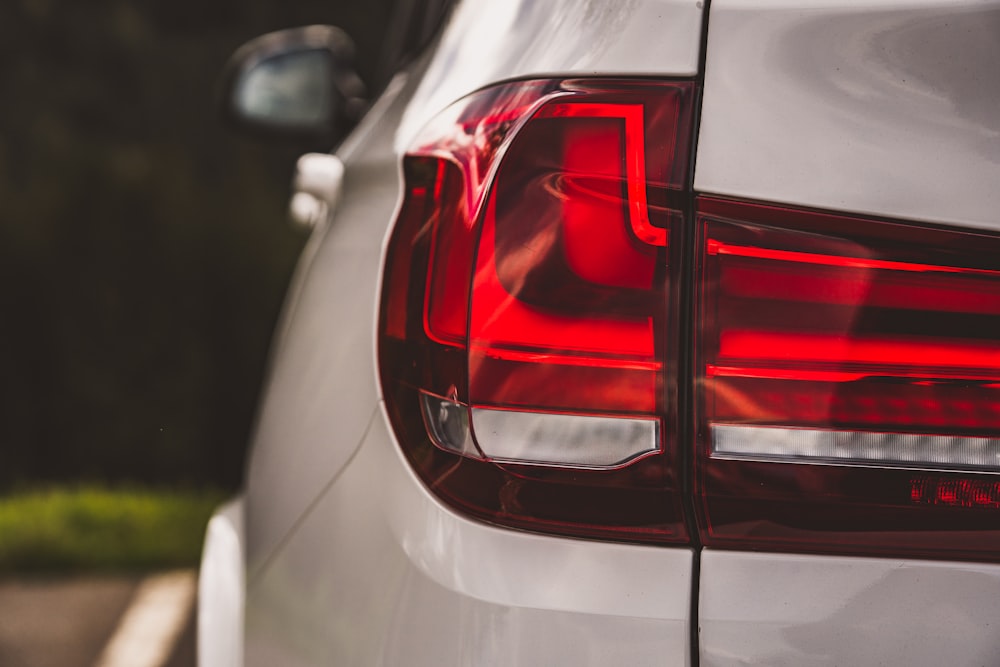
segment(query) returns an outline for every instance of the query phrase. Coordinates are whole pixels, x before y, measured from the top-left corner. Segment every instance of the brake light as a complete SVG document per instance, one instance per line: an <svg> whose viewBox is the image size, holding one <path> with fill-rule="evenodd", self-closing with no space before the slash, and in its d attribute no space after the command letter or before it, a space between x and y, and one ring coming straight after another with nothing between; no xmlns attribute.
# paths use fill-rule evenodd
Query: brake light
<svg viewBox="0 0 1000 667"><path fill-rule="evenodd" d="M698 484L704 543L715 546L959 557L994 559L1000 549L1000 489L996 476L1000 471L1000 240L996 236L705 198L698 200L700 272L698 376L699 398Z"/></svg>
<svg viewBox="0 0 1000 667"><path fill-rule="evenodd" d="M454 105L424 131L404 160L405 198L388 248L380 331L380 366L388 413L405 454L430 489L456 508L497 523L572 535L660 542L686 542L680 493L680 462L676 428L676 356L678 262L687 174L693 83L573 80L512 83L479 92Z"/></svg>

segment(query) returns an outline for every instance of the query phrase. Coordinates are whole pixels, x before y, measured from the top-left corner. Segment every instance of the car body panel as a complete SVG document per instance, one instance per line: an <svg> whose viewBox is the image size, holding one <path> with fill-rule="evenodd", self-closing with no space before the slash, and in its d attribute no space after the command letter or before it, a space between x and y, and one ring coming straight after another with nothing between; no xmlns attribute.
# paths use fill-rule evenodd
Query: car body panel
<svg viewBox="0 0 1000 667"><path fill-rule="evenodd" d="M547 76L620 75L695 76L699 64L703 2L699 0L549 0L540 3L533 0L465 0L457 6L399 131L398 144L404 150L415 133L440 109L478 88L507 79Z"/></svg>
<svg viewBox="0 0 1000 667"><path fill-rule="evenodd" d="M245 585L244 568L244 505L242 497L237 497L219 508L208 523L199 574L198 590L197 637L197 658L199 664L217 667L241 667L243 663L243 629Z"/></svg>
<svg viewBox="0 0 1000 667"><path fill-rule="evenodd" d="M817 3L812 0L713 0L710 11L704 96L694 187L703 192L908 219L1000 230L1000 113L1000 78L995 74L1000 60L1000 3L975 0L840 0Z"/></svg>
<svg viewBox="0 0 1000 667"><path fill-rule="evenodd" d="M996 632L1000 611L1000 566L991 564L921 561L885 558L859 558L731 552L707 549L701 554L700 618L701 666L711 667L760 665L810 667L833 665L949 665L956 667L996 664L1000 651L1000 632Z"/></svg>
<svg viewBox="0 0 1000 667"><path fill-rule="evenodd" d="M341 201L329 224L316 230L298 267L272 355L272 369L267 380L250 451L246 485L248 574L253 576L358 445L378 397L374 356L374 316L383 242L400 199L400 159L414 133L435 114L459 98L492 81L531 76L591 74L596 71L632 74L688 75L697 70L701 9L698 2L683 0L632 0L622 3L560 1L557 8L525 1L506 3L465 0L449 20L439 46L393 81L338 153L345 167ZM637 43L657 44L653 61L645 51L622 47Z"/></svg>
<svg viewBox="0 0 1000 667"><path fill-rule="evenodd" d="M499 664L606 663L624 655L631 663L688 664L692 551L559 539L492 528L460 518L438 504L404 462L378 404L374 339L383 245L400 198L401 157L412 132L454 100L492 81L532 75L580 75L607 68L627 73L691 74L697 66L700 11L695 4L646 0L618 6L594 2L561 4L561 23L533 24L551 12L527 2L516 3L514 18L503 25L489 21L468 32L476 11L496 11L495 4L467 1L446 28L442 47L398 76L337 154L345 165L340 201L328 224L315 230L295 276L278 334L253 441L246 482L247 664ZM687 39L664 47L662 70L620 45L667 30L679 16ZM485 33L520 57L504 59L472 45ZM558 49L553 36L580 33L593 37L589 48ZM442 78L436 84L422 74L426 69ZM657 11L663 16L654 27L648 18ZM466 74L448 77L449 65ZM604 19L619 17L610 30ZM539 40L551 46L527 48ZM626 9L647 18L638 22Z"/></svg>
<svg viewBox="0 0 1000 667"><path fill-rule="evenodd" d="M689 664L692 551L558 538L496 528L461 517L439 503L416 479L380 412L373 417L361 448L248 588L247 665L399 665Z"/></svg>
<svg viewBox="0 0 1000 667"><path fill-rule="evenodd" d="M343 190L334 224L321 226L312 233L294 278L272 354L273 358L252 443L246 481L248 574L252 576L356 449L379 400L372 364L373 313L385 229L395 210L399 187L398 166L390 141L401 103L397 98L405 91L405 81L399 80L388 87L379 106L358 129L353 146L339 152L345 164Z"/></svg>

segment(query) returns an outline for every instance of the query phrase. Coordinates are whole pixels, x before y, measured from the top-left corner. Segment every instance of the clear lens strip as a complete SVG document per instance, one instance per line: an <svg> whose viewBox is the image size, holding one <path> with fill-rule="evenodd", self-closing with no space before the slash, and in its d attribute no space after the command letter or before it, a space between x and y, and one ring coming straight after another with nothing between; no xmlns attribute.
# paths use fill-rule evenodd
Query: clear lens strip
<svg viewBox="0 0 1000 667"><path fill-rule="evenodd" d="M631 462L642 456L660 451L660 426L659 419L530 412L484 408L473 408L471 412L476 442L486 458L498 462L599 469L616 468Z"/></svg>
<svg viewBox="0 0 1000 667"><path fill-rule="evenodd" d="M711 424L711 458L775 462L804 463L824 463L833 465L952 470L1000 473L1000 438L811 429L721 424Z"/></svg>

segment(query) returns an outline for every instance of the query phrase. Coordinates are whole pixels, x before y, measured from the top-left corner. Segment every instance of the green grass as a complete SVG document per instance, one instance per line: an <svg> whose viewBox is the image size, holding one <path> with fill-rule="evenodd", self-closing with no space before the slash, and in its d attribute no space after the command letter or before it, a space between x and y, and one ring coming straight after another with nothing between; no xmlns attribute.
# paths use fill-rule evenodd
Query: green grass
<svg viewBox="0 0 1000 667"><path fill-rule="evenodd" d="M20 573L105 572L134 572L197 565L206 524L213 510L224 498L218 493L140 490L112 490L92 486L23 491L0 496L0 575Z"/></svg>

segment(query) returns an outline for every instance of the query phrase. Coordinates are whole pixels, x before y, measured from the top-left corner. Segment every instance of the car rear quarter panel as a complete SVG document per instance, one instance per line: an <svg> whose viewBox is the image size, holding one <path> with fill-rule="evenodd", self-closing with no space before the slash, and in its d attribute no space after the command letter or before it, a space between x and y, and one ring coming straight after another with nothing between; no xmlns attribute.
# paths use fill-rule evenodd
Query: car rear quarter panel
<svg viewBox="0 0 1000 667"><path fill-rule="evenodd" d="M361 447L264 570L250 583L246 625L246 662L247 666L382 665L686 665L690 656L691 551L554 538L492 527L456 515L426 492L407 465L381 413L374 415Z"/></svg>
<svg viewBox="0 0 1000 667"><path fill-rule="evenodd" d="M552 0L548 2L469 0L459 3L430 59L396 80L339 152L345 164L342 203L328 226L316 231L300 264L282 322L252 444L247 477L247 573L256 572L357 447L378 399L373 342L377 284L380 277L382 244L400 196L399 161L414 134L433 116L462 96L491 83L519 77L624 74L692 75L697 72L702 8L700 0Z"/></svg>
<svg viewBox="0 0 1000 667"><path fill-rule="evenodd" d="M246 659L248 665L391 664L687 664L690 658L691 550L642 547L543 537L487 527L461 518L439 504L408 469L380 410L374 344L382 245L400 197L400 158L419 127L453 101L490 83L521 77L638 74L689 76L697 72L702 10L700 0L554 0L550 2L463 0L428 59L401 75L339 152L345 171L341 204L326 228L316 231L299 269L281 328L253 442L246 491L247 556Z"/></svg>

